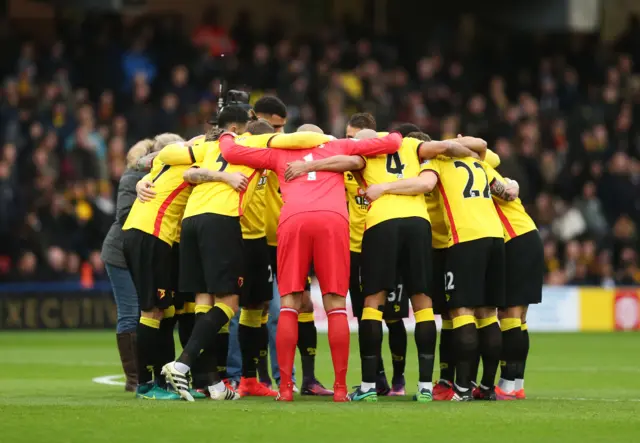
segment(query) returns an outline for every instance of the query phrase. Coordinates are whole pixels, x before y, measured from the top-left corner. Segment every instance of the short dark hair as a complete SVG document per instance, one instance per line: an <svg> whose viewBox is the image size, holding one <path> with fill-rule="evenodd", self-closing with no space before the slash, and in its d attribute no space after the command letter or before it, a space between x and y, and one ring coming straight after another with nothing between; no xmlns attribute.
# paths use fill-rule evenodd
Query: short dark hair
<svg viewBox="0 0 640 443"><path fill-rule="evenodd" d="M247 123L250 119L249 115L246 109L239 106L234 105L230 105L224 107L218 116L217 121L218 127L223 129L232 123L238 123L243 124Z"/></svg>
<svg viewBox="0 0 640 443"><path fill-rule="evenodd" d="M265 134L274 133L275 131L274 127L267 122L267 121L263 119L259 119L250 122L247 127L246 131L254 135L260 135Z"/></svg>
<svg viewBox="0 0 640 443"><path fill-rule="evenodd" d="M359 129L371 129L376 130L376 122L375 118L372 114L368 113L354 113L350 118L348 122L348 126Z"/></svg>
<svg viewBox="0 0 640 443"><path fill-rule="evenodd" d="M255 102L253 109L257 113L269 115L276 115L284 119L287 117L287 109L285 104L278 97L274 96L264 96Z"/></svg>
<svg viewBox="0 0 640 443"><path fill-rule="evenodd" d="M405 137L409 137L417 139L422 141L426 141L427 142L432 141L431 137L425 133L421 132L411 132Z"/></svg>
<svg viewBox="0 0 640 443"><path fill-rule="evenodd" d="M416 125L411 123L401 123L394 127L393 131L399 132L403 137L406 137L409 133L414 132L421 132L420 128Z"/></svg>

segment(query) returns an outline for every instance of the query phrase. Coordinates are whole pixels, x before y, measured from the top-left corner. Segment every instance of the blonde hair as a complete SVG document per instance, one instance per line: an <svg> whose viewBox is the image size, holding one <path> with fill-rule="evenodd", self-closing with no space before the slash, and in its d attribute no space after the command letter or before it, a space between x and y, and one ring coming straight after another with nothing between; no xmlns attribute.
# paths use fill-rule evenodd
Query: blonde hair
<svg viewBox="0 0 640 443"><path fill-rule="evenodd" d="M166 146L173 143L179 142L183 142L185 140L180 136L173 133L163 133L158 135L154 139L154 144L153 142L152 152L157 152Z"/></svg>
<svg viewBox="0 0 640 443"><path fill-rule="evenodd" d="M137 161L151 152L151 150L154 144L154 140L150 139L143 139L132 146L126 155L126 159L127 167L130 168L134 167Z"/></svg>

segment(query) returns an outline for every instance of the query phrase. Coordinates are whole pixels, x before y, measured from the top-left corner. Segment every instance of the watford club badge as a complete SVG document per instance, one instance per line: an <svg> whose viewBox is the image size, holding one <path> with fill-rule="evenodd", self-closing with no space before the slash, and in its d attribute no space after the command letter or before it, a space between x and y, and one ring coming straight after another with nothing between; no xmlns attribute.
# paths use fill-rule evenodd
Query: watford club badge
<svg viewBox="0 0 640 443"><path fill-rule="evenodd" d="M158 288L157 293L159 299L163 299L164 298L166 294L166 290L164 289L159 289Z"/></svg>
<svg viewBox="0 0 640 443"><path fill-rule="evenodd" d="M243 287L244 282L244 278L243 277L239 277L238 280L238 285L240 288Z"/></svg>

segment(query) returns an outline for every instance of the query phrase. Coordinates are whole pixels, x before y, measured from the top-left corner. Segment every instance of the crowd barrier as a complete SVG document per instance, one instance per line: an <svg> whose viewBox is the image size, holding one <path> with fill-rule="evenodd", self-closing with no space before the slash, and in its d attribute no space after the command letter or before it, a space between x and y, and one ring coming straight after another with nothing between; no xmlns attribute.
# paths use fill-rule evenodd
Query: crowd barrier
<svg viewBox="0 0 640 443"><path fill-rule="evenodd" d="M0 285L0 330L67 329L113 329L116 323L116 311L109 282L97 282L92 288L85 288L76 283L25 283ZM530 331L558 332L640 330L640 288L623 288L609 289L589 287L544 287L543 303L529 307L528 323ZM315 311L315 320L319 331L327 331L327 320L322 305L321 293L315 278L311 288ZM357 330L357 321L351 314L350 304L347 299L350 325L352 330ZM408 330L413 330L414 322L412 316L404 321Z"/></svg>

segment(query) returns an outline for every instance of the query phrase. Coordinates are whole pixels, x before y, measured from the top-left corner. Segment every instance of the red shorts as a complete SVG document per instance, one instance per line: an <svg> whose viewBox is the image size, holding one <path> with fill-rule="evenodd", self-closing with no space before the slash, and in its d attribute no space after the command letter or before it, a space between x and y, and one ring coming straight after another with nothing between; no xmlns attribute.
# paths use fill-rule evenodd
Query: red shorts
<svg viewBox="0 0 640 443"><path fill-rule="evenodd" d="M277 251L278 285L281 296L304 291L310 267L312 262L323 295L328 293L346 296L349 285L350 258L349 249L349 227L348 222L342 215L329 211L318 211L297 214L290 217L279 227L277 232L278 246Z"/></svg>

